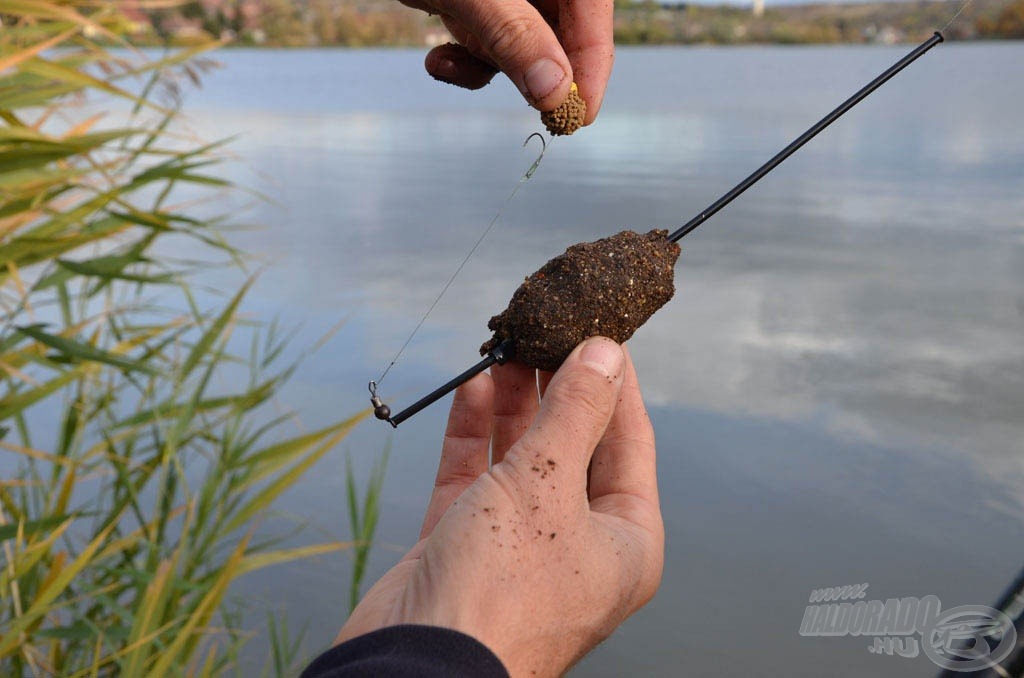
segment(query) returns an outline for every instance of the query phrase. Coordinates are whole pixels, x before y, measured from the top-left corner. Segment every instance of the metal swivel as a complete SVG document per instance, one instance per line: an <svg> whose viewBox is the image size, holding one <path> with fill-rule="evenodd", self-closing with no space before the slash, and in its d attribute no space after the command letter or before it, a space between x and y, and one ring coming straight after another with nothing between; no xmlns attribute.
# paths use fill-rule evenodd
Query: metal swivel
<svg viewBox="0 0 1024 678"><path fill-rule="evenodd" d="M375 396L376 397L371 398L371 403L374 407L374 416L380 420L389 420L391 415L390 407L382 402L380 398Z"/></svg>
<svg viewBox="0 0 1024 678"><path fill-rule="evenodd" d="M374 409L374 415L377 419L385 421L390 421L391 413L390 407L384 403L377 394L377 382L371 381L368 386L371 396L370 402Z"/></svg>

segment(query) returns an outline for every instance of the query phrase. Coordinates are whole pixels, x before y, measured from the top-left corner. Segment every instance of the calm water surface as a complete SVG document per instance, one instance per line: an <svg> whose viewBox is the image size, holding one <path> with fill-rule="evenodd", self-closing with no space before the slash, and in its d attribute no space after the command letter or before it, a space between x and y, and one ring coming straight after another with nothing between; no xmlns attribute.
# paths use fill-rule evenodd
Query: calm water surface
<svg viewBox="0 0 1024 678"><path fill-rule="evenodd" d="M657 433L668 559L659 596L574 671L579 676L655 675L930 676L937 670L924 656L914 660L870 654L864 638L802 638L797 631L812 588L869 582L868 598L938 595L944 606L992 602L1024 563L1024 130L1024 44L952 45L938 47L683 243L675 299L630 342ZM238 133L236 178L273 196L277 204L249 206L243 218L266 227L240 236L241 244L269 261L249 308L300 326L298 345L309 344L342 318L348 323L301 371L286 397L309 427L366 406L366 382L378 374L536 154L519 146L540 124L505 80L474 94L437 85L421 72L419 51L231 51L219 55L223 65L187 103L192 125L208 139ZM400 407L475 361L488 318L503 307L522 278L569 244L619 231L678 226L904 52L907 48L622 49L599 125L556 143L386 381L385 398ZM381 574L414 542L436 463L446 407L441 403L392 432L370 421L285 500L285 510L310 522L315 536L347 538L343 488L344 451L365 471L390 441L393 447L371 577ZM241 592L285 612L294 627L309 618L309 651L326 645L346 616L347 559L338 555L247 580Z"/></svg>

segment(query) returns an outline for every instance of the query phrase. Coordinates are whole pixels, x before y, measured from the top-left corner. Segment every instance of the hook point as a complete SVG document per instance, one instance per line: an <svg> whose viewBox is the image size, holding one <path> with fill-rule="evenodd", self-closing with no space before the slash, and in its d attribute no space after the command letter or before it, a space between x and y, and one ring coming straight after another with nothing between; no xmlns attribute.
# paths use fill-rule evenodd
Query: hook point
<svg viewBox="0 0 1024 678"><path fill-rule="evenodd" d="M524 141L522 145L524 148L528 145L531 139L535 137L541 140L542 146L542 156L545 149L546 151L546 141L543 135L538 132L534 132L527 137Z"/></svg>

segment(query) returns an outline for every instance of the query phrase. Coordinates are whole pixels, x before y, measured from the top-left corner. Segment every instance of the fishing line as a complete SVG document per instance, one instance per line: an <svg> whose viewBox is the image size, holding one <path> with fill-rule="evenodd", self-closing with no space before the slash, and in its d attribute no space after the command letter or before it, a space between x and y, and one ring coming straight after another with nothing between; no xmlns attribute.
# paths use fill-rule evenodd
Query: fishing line
<svg viewBox="0 0 1024 678"><path fill-rule="evenodd" d="M947 30L974 1L975 0L965 0L958 10L953 16L939 32L944 34Z"/></svg>
<svg viewBox="0 0 1024 678"><path fill-rule="evenodd" d="M377 398L377 389L426 321L486 237L494 227L511 201L516 195L524 183L530 179L537 170L549 144L541 133L533 132L523 143L523 147L527 146L532 138L537 137L543 145L540 153L533 163L522 176L497 211L428 308L403 344L377 380L369 382L369 389L372 397Z"/></svg>

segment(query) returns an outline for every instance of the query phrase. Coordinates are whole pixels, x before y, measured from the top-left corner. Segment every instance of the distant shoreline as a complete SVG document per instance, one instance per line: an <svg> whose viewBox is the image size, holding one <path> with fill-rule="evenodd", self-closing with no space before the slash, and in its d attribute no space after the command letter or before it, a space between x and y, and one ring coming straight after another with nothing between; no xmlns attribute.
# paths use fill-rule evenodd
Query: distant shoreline
<svg viewBox="0 0 1024 678"><path fill-rule="evenodd" d="M801 47L851 47L892 47L909 46L919 44L919 40L909 39L901 42L885 43L848 42L752 42L723 44L719 43L616 43L616 49L626 49L635 48L641 49L714 48ZM430 47L419 45L376 45L360 46L326 45L287 46L275 45L226 44L217 51L321 51L325 52L396 51L420 51L425 53ZM947 39L946 44L1014 44L1024 41L1024 38L987 38ZM136 44L138 49L162 49L168 45L148 44Z"/></svg>
<svg viewBox="0 0 1024 678"><path fill-rule="evenodd" d="M910 44L920 42L940 29L949 41L1024 40L1024 0L974 0L965 8L962 0L875 1L825 4L821 3L775 6L755 0L751 6L680 4L666 0L615 0L614 32L616 45L739 45ZM290 13L266 13L253 17L228 16L223 13L186 16L171 9L138 13L134 41L140 47L180 46L199 43L217 36L228 41L228 48L304 48L325 49L434 47L452 39L438 19L403 6L393 0L362 0L330 14L317 14L319 5L292 3Z"/></svg>

